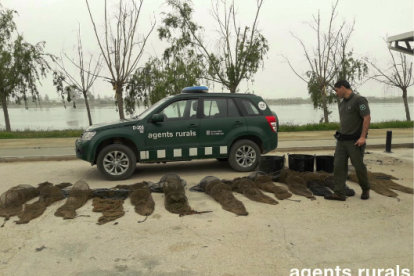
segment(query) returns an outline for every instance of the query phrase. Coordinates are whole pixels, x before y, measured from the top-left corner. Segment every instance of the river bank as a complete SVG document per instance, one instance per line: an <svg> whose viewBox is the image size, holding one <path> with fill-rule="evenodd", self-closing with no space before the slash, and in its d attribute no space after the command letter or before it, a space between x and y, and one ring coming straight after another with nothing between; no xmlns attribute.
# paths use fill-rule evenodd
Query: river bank
<svg viewBox="0 0 414 276"><path fill-rule="evenodd" d="M29 129L38 131L49 130L80 129L85 129L89 124L86 108L82 107L75 108L71 107L64 108L60 107L44 108L14 109L9 109L9 114L12 131ZM269 108L278 115L279 125L286 126L295 126L313 124L318 124L323 116L323 111L319 109L315 110L311 104L293 105L273 105L269 104ZM379 104L370 104L372 123L377 123L387 121L403 121L406 117L403 104L393 103ZM114 105L104 107L91 107L91 114L93 124L119 120L119 115ZM337 106L330 106L331 113L329 117L330 122L339 122L339 116ZM0 131L5 128L4 115L0 111ZM141 106L132 116L139 114L146 109ZM414 111L414 104L410 103L409 109ZM126 118L131 118L131 115L126 114Z"/></svg>

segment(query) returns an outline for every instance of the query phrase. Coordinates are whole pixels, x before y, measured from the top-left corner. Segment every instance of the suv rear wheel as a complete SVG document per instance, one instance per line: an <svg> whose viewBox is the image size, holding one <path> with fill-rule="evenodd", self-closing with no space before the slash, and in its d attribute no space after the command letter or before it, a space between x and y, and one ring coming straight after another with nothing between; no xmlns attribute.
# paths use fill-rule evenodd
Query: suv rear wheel
<svg viewBox="0 0 414 276"><path fill-rule="evenodd" d="M240 140L233 144L230 151L229 158L229 163L232 168L237 171L242 172L246 172L254 170L258 166L260 159L261 154L259 148L256 143L250 140Z"/></svg>
<svg viewBox="0 0 414 276"><path fill-rule="evenodd" d="M136 159L135 155L132 150L128 147L124 145L118 144L113 144L105 147L99 154L97 160L97 166L99 171L109 180L123 180L128 178L132 175L135 170L136 166Z"/></svg>

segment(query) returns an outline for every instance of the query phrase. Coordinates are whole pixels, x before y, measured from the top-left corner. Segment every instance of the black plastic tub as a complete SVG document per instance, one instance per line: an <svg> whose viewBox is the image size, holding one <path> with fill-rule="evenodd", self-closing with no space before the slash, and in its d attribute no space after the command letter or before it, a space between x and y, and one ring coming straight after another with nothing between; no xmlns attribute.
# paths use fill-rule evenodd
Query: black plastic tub
<svg viewBox="0 0 414 276"><path fill-rule="evenodd" d="M300 172L313 172L314 170L314 161L315 157L313 155L297 154L288 154L289 169L292 170Z"/></svg>
<svg viewBox="0 0 414 276"><path fill-rule="evenodd" d="M316 171L324 171L328 173L333 173L334 169L334 156L324 155L320 155L322 156L316 156Z"/></svg>
<svg viewBox="0 0 414 276"><path fill-rule="evenodd" d="M282 170L285 164L285 156L274 156L268 155L270 156L261 156L260 162L259 165L259 170L264 172L268 174L271 174L277 171Z"/></svg>

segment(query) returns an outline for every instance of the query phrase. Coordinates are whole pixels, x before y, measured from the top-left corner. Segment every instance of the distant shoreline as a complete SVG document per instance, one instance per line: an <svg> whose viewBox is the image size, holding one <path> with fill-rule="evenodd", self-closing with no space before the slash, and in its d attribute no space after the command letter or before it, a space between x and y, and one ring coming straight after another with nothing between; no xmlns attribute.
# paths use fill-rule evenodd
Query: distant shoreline
<svg viewBox="0 0 414 276"><path fill-rule="evenodd" d="M276 105L281 104L286 105L307 104L313 104L310 98L306 99L300 98L287 98L283 99L265 99L266 103L270 105ZM402 97L366 97L369 103L403 103L403 101ZM410 104L410 102L412 103L414 99L414 97L410 96L406 98Z"/></svg>
<svg viewBox="0 0 414 276"><path fill-rule="evenodd" d="M310 98L306 99L302 98L281 98L279 99L264 99L268 105L288 105L309 104L313 104ZM369 103L403 103L402 97L366 97ZM30 108L43 107L41 108L60 107L64 107L61 101L55 100L49 101L41 101L40 106L32 102L28 102L28 107ZM103 100L99 101L90 101L90 107L112 107L116 108L115 103L108 100ZM20 104L21 105L12 103L8 105L8 108L25 108L24 103ZM84 99L79 99L75 102L77 107L85 107ZM70 103L66 103L66 108L73 108L72 102L68 102ZM413 104L414 97L410 96L408 98L408 102Z"/></svg>

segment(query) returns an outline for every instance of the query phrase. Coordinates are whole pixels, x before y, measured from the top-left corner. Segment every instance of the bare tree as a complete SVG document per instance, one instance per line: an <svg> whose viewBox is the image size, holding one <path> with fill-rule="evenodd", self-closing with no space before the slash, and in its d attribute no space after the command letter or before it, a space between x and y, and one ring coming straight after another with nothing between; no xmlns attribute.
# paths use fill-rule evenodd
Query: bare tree
<svg viewBox="0 0 414 276"><path fill-rule="evenodd" d="M340 45L342 50L341 55L341 68L338 70L336 80L347 80L349 83L353 91L355 91L363 84L369 79L368 73L369 71L368 66L364 59L364 58L359 59L353 57L353 50L351 49L349 50L348 44L349 40L345 40L341 36ZM337 103L339 112L340 99L334 91L334 83L331 81L330 85L332 93L331 92L330 97L334 98Z"/></svg>
<svg viewBox="0 0 414 276"><path fill-rule="evenodd" d="M398 53L398 58L396 59L392 51L389 48L389 52L391 56L390 64L388 68L384 70L380 69L380 67L373 62L369 61L370 64L374 70L374 74L371 78L379 82L391 87L396 87L402 90L402 96L404 104L406 116L406 121L411 121L410 114L407 97L407 92L408 88L414 84L413 69L413 64L412 60L408 60L406 55L402 53Z"/></svg>
<svg viewBox="0 0 414 276"><path fill-rule="evenodd" d="M328 96L327 88L338 74L338 71L342 69L343 51L342 45L346 44L349 40L353 32L354 28L355 22L347 29L345 20L340 24L338 28L335 28L334 23L338 13L336 12L339 0L334 4L332 8L327 32L322 31L320 12L318 10L318 15L313 17L313 21L307 23L314 32L315 32L317 40L317 47L314 46L310 49L307 47L302 39L292 33L293 37L301 44L307 61L310 68L306 73L302 75L295 70L287 57L283 56L293 71L298 77L309 85L310 83L315 84L320 93L321 105L324 115L324 122L329 123Z"/></svg>
<svg viewBox="0 0 414 276"><path fill-rule="evenodd" d="M208 67L205 73L204 79L221 84L233 93L237 92L237 88L242 80L252 80L253 76L263 64L263 60L269 49L268 42L258 28L258 20L261 8L264 0L256 0L256 8L251 26L246 26L242 27L238 25L235 11L234 1L228 6L225 0L212 1L212 7L211 14L216 23L217 29L216 46L214 50L207 46L209 43L205 40L202 32L203 28L195 23L192 18L193 10L191 1L187 0L167 0L167 3L173 8L173 12L167 14L163 20L164 26L158 29L160 39L166 38L173 45L165 51L164 56L175 51L181 47L190 47L196 51L207 63ZM177 28L182 36L174 37L171 32Z"/></svg>
<svg viewBox="0 0 414 276"><path fill-rule="evenodd" d="M113 23L108 17L108 13L107 0L105 0L104 29L103 37L99 35L93 18L88 0L86 0L87 6L98 44L105 62L110 73L110 78L108 78L113 87L116 92L116 98L118 109L120 119L124 119L123 92L124 87L127 82L129 77L134 73L143 54L146 43L149 36L152 32L155 26L155 19L151 24L150 30L147 34L141 36L137 34L138 22L144 0L139 0L137 5L135 0L131 1L131 7L124 3L124 1L120 0L118 6L116 14L113 19Z"/></svg>
<svg viewBox="0 0 414 276"><path fill-rule="evenodd" d="M100 54L96 61L94 61L93 54L90 54L90 60L85 62L80 30L79 27L77 50L78 60L76 61L69 58L67 54L64 54L69 61L79 69L79 76L76 77L66 69L63 56L61 55L61 60L55 60L55 64L59 67L60 71L55 71L53 81L58 93L61 95L63 102L65 102L65 94L68 101L74 101L78 94L82 94L84 98L89 122L89 125L92 125L92 120L90 110L88 95L103 65L103 61ZM67 84L65 88L63 84Z"/></svg>
<svg viewBox="0 0 414 276"><path fill-rule="evenodd" d="M357 89L369 79L368 74L369 70L368 65L363 58L358 59L353 57L353 49L349 49L348 44L349 40L345 40L341 35L340 45L341 49L341 66L337 73L337 80L347 80L353 90ZM331 84L332 89L334 89L332 82Z"/></svg>

